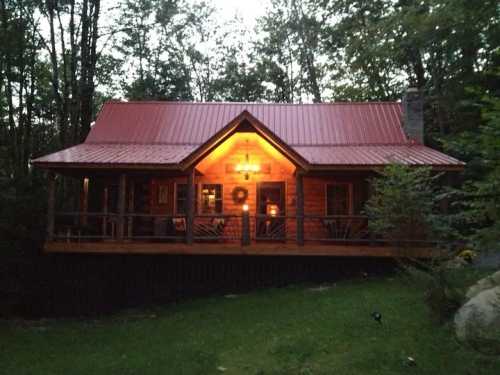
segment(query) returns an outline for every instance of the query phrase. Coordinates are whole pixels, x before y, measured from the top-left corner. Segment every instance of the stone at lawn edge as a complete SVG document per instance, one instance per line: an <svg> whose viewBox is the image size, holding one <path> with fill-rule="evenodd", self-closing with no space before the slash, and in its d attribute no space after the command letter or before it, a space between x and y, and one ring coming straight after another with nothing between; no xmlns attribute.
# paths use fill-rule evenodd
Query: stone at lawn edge
<svg viewBox="0 0 500 375"><path fill-rule="evenodd" d="M474 297L484 290L490 289L500 285L500 271L498 271L482 279L468 289L466 296L467 300L468 300Z"/></svg>
<svg viewBox="0 0 500 375"><path fill-rule="evenodd" d="M456 334L459 340L470 343L477 348L489 352L500 353L500 285L496 287L484 290L473 297L464 305L459 309L454 318Z"/></svg>
<svg viewBox="0 0 500 375"><path fill-rule="evenodd" d="M462 258L460 257L456 257L452 259L447 261L444 266L448 269L459 269L463 268L469 264Z"/></svg>

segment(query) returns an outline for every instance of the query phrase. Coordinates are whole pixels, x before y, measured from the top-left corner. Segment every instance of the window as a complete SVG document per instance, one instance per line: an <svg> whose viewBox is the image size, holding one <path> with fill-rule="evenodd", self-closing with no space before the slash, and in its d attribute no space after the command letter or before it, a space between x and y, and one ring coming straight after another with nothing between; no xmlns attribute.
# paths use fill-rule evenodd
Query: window
<svg viewBox="0 0 500 375"><path fill-rule="evenodd" d="M180 183L182 184L176 184L175 195L176 193L175 200L175 210L176 214L180 215L184 215L187 214L187 184L186 184ZM198 187L196 184L195 189L195 198L194 196L195 204L195 213L196 211L197 204L196 199L198 189L196 188Z"/></svg>
<svg viewBox="0 0 500 375"><path fill-rule="evenodd" d="M346 183L338 184L327 184L326 191L326 207L327 215L348 215L352 214L352 196L351 192L352 188L352 184Z"/></svg>
<svg viewBox="0 0 500 375"><path fill-rule="evenodd" d="M168 203L168 186L166 185L159 185L158 188L157 203L160 205L164 205Z"/></svg>
<svg viewBox="0 0 500 375"><path fill-rule="evenodd" d="M218 184L203 184L201 191L201 212L204 214L222 214L222 185Z"/></svg>

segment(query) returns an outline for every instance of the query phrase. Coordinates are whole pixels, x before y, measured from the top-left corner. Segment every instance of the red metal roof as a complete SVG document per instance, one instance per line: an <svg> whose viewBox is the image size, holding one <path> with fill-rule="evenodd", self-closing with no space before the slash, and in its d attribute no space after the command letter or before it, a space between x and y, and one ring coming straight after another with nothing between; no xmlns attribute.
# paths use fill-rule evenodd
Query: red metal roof
<svg viewBox="0 0 500 375"><path fill-rule="evenodd" d="M191 154L197 147L193 145L148 145L126 144L95 144L83 143L43 157L34 160L34 162L59 164L64 163L87 164L156 164L169 165L178 163Z"/></svg>
<svg viewBox="0 0 500 375"><path fill-rule="evenodd" d="M463 165L458 160L443 153L422 145L412 144L408 145L375 145L353 146L315 147L294 147L294 149L312 164L323 165L344 165L377 166L398 163L410 165L423 165L444 166Z"/></svg>
<svg viewBox="0 0 500 375"><path fill-rule="evenodd" d="M401 125L402 113L401 103L352 103L296 104L226 103L144 102L109 102L103 106L86 140L83 144L34 160L33 163L92 164L141 164L170 165L180 163L243 112L247 111L312 165L382 165L397 161L409 164L422 165L456 166L464 164L449 156L421 145L416 145L408 140Z"/></svg>
<svg viewBox="0 0 500 375"><path fill-rule="evenodd" d="M405 143L406 138L401 126L401 103L341 103L319 104L270 104L248 103L195 103L173 102L111 102L105 104L87 138L86 143L128 143L151 144L202 144L245 110L249 112L286 143L290 145L386 144Z"/></svg>

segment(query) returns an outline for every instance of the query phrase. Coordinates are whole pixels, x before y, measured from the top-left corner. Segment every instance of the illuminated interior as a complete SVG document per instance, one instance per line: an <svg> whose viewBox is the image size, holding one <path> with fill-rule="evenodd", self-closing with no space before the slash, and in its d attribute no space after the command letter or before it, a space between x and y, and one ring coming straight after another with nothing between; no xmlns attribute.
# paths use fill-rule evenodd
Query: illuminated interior
<svg viewBox="0 0 500 375"><path fill-rule="evenodd" d="M250 178L254 174L262 173L263 165L271 163L273 165L279 164L280 167L285 169L291 173L295 170L294 164L289 160L269 142L257 133L251 132L237 132L224 141L202 160L196 166L197 170L203 173L211 168L211 167L220 163L228 163L234 166L234 172L239 173Z"/></svg>

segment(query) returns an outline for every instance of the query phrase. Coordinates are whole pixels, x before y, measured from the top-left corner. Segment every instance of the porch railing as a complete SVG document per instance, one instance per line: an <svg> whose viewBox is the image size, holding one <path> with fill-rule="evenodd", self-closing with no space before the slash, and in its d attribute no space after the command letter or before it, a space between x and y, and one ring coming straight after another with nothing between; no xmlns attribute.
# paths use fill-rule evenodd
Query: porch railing
<svg viewBox="0 0 500 375"><path fill-rule="evenodd" d="M80 212L57 212L54 216L54 226L52 238L57 241L63 240L68 242L75 241L108 240L116 239L116 233L118 216L116 213L88 212L84 213Z"/></svg>
<svg viewBox="0 0 500 375"><path fill-rule="evenodd" d="M291 215L281 216L257 215L250 216L247 212L240 215L195 215L193 219L192 240L196 243L239 243L247 245L253 242L283 242L303 244L352 244L379 245L388 243L387 239L375 237L368 229L368 217L360 215L337 215L333 216L305 215L300 218ZM56 241L76 242L91 241L115 241L188 242L188 226L187 217L183 215L167 215L159 214L127 213L121 216L117 213L89 212L65 212L55 214L54 231L51 238ZM425 241L408 240L407 243L430 243ZM303 224L303 232L299 229Z"/></svg>
<svg viewBox="0 0 500 375"><path fill-rule="evenodd" d="M251 224L254 226L250 228L251 232L251 239L258 241L296 241L297 235L296 216L280 216L256 215L251 218Z"/></svg>
<svg viewBox="0 0 500 375"><path fill-rule="evenodd" d="M242 236L243 227L242 225L242 215L198 215L194 217L193 234L194 241L204 241L211 242L216 241L220 242L229 241L240 241Z"/></svg>
<svg viewBox="0 0 500 375"><path fill-rule="evenodd" d="M376 242L376 238L368 231L368 217L361 215L332 215L328 216L312 215L304 215L304 241L337 242Z"/></svg>

